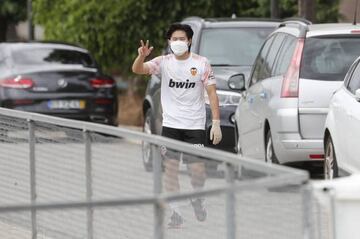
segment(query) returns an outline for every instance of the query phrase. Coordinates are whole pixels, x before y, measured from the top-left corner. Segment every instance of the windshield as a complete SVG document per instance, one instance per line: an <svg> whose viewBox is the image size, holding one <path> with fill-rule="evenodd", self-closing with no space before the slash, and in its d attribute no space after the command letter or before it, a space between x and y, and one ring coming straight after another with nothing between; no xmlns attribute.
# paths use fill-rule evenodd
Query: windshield
<svg viewBox="0 0 360 239"><path fill-rule="evenodd" d="M62 49L46 48L33 48L35 49L30 49L15 51L13 55L15 63L22 65L31 65L54 64L71 64L82 65L86 67L95 67L95 63L89 55L85 53L77 51L71 50Z"/></svg>
<svg viewBox="0 0 360 239"><path fill-rule="evenodd" d="M301 65L300 77L307 79L331 81L342 81L344 78L346 73L353 62L360 54L360 37L351 37L319 37L306 39L304 49Z"/></svg>
<svg viewBox="0 0 360 239"><path fill-rule="evenodd" d="M201 55L207 57L212 65L241 65L252 66L259 51L266 38L274 29L272 28L235 28L219 29L215 28L213 29L205 29L202 34L199 53Z"/></svg>

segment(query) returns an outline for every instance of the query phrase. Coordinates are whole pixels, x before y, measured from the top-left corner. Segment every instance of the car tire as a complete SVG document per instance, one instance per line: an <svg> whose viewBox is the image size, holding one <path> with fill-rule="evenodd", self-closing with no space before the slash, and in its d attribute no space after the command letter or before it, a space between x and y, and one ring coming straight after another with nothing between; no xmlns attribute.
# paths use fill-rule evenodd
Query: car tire
<svg viewBox="0 0 360 239"><path fill-rule="evenodd" d="M274 150L272 137L270 129L269 129L266 134L265 143L265 162L268 163L272 163L279 164L279 162L276 155Z"/></svg>
<svg viewBox="0 0 360 239"><path fill-rule="evenodd" d="M324 166L324 178L327 179L332 179L338 177L338 167L337 162L334 145L332 139L330 135L329 135L326 140L325 143L325 147Z"/></svg>
<svg viewBox="0 0 360 239"><path fill-rule="evenodd" d="M142 144L142 159L144 167L147 172L152 172L153 170L153 157L152 159L153 154L152 149L153 151L152 146L149 142L143 141ZM147 134L152 134L152 126L151 111L149 108L146 112L144 119L143 132Z"/></svg>

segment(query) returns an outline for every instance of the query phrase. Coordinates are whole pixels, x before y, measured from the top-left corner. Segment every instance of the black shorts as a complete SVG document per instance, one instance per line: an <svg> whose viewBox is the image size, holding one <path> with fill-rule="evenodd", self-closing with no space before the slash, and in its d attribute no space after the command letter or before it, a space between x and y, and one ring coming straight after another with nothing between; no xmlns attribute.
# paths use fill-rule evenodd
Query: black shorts
<svg viewBox="0 0 360 239"><path fill-rule="evenodd" d="M204 147L205 141L205 130L201 130L179 129L166 127L162 127L162 136L173 139L193 144L196 147ZM162 155L164 159L175 159L179 160L182 158L183 162L185 163L204 162L204 158L202 158L198 156L186 154L180 154L182 153L174 150L168 149L164 146L161 146L160 151L161 149L161 155Z"/></svg>

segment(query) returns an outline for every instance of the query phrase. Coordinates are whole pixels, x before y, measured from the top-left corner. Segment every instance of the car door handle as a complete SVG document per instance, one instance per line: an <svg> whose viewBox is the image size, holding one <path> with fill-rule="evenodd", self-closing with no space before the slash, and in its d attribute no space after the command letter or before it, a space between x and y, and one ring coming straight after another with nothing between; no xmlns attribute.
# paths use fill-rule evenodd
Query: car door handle
<svg viewBox="0 0 360 239"><path fill-rule="evenodd" d="M265 92L261 92L259 95L261 99L266 99L267 97L266 93Z"/></svg>
<svg viewBox="0 0 360 239"><path fill-rule="evenodd" d="M354 115L353 111L348 111L346 112L347 116L349 116L351 118L355 118L355 113Z"/></svg>
<svg viewBox="0 0 360 239"><path fill-rule="evenodd" d="M341 105L337 103L333 103L333 106L337 108Z"/></svg>

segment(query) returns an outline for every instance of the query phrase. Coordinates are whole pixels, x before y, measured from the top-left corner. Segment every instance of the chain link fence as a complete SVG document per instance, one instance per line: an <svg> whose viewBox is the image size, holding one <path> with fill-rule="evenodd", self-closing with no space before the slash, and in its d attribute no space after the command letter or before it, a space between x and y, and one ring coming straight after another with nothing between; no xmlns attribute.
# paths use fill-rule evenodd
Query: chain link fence
<svg viewBox="0 0 360 239"><path fill-rule="evenodd" d="M143 238L169 239L174 238L226 238L230 239L239 238L249 239L264 238L270 239L307 238L320 238L317 225L318 219L312 191L308 184L309 177L305 172L242 158L232 154L207 148L194 149L192 145L153 135L149 135L125 129L4 109L0 110L0 238L19 239L34 238L75 238L103 239L122 238L134 239ZM204 188L200 189L193 189L186 165L181 164L179 173L180 193L167 193L164 188L163 165L161 151L163 146L178 152L180 157L189 156L203 160L208 165L216 165L218 174L208 172ZM169 203L176 203L180 209L185 220L184 226L178 229L171 229L166 226L170 214ZM207 211L207 219L203 223L196 219L190 200L199 197L204 198ZM153 162L153 169L149 172L145 170L142 162L144 143L150 146Z"/></svg>

